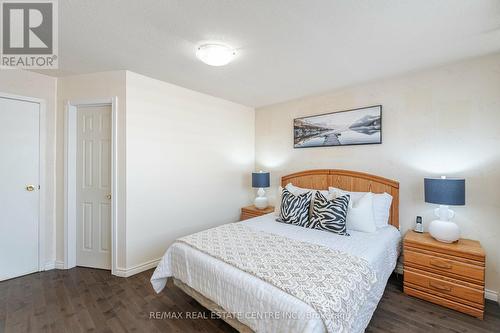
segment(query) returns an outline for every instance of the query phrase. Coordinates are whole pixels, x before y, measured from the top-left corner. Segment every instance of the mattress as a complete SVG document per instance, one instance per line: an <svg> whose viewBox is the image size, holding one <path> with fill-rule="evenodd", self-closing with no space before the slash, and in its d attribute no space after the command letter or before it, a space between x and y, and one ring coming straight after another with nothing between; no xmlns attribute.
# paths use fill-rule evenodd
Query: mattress
<svg viewBox="0 0 500 333"><path fill-rule="evenodd" d="M229 312L236 314L238 320L257 332L326 332L324 324L312 307L272 285L258 278L182 243L174 243L167 251L152 276L151 282L156 292L160 292L166 285L167 278L173 276L213 301ZM384 291L388 279L395 267L399 253L401 237L399 231L392 225L379 229L374 233L350 231L351 237L342 236L327 232L276 222L274 213L241 222L248 227L302 241L318 244L363 258L368 262L377 275L377 282L367 296L367 300L360 311L352 332L363 332L368 324Z"/></svg>

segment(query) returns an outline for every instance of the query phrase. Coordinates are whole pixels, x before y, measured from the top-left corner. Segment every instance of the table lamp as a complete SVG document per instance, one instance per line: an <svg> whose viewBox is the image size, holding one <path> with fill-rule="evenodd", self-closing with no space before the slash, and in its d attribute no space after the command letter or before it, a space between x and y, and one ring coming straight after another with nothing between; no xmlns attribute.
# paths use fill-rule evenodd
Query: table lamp
<svg viewBox="0 0 500 333"><path fill-rule="evenodd" d="M460 237L460 229L455 223L451 221L455 214L448 206L451 205L465 205L465 179L451 178L442 177L440 178L424 178L424 182L425 202L441 205L434 212L438 219L431 222L429 226L429 232L436 240L447 243L451 243L457 241Z"/></svg>
<svg viewBox="0 0 500 333"><path fill-rule="evenodd" d="M257 196L254 201L255 207L259 209L263 209L267 208L268 204L268 199L265 195L265 190L263 189L270 186L270 173L261 171L257 173L252 173L252 188L258 188Z"/></svg>

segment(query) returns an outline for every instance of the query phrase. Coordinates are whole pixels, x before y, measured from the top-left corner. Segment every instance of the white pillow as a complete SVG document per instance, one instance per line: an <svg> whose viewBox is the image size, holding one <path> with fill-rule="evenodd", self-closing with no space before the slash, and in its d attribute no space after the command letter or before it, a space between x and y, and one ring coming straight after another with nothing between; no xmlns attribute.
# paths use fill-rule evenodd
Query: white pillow
<svg viewBox="0 0 500 333"><path fill-rule="evenodd" d="M314 191L311 189L301 188L293 185L292 183L289 183L284 187L293 194L296 195L298 195L312 191Z"/></svg>
<svg viewBox="0 0 500 333"><path fill-rule="evenodd" d="M334 195L334 197L339 197L348 194L350 195L349 207L352 208L355 202L356 202L367 192L351 192L340 189L339 188L329 187L329 190L330 194Z"/></svg>
<svg viewBox="0 0 500 333"><path fill-rule="evenodd" d="M296 195L299 195L310 191L314 192L312 194L314 198L314 196L315 192L319 190L303 188L292 185L294 184L289 183L286 185L286 189L292 193ZM320 193L324 195L328 200L331 200L335 198L333 193L332 195L329 190L320 190Z"/></svg>
<svg viewBox="0 0 500 333"><path fill-rule="evenodd" d="M390 194L385 192L383 193L374 195L373 204L375 222L378 229L379 228L385 227L389 225L390 210L393 198Z"/></svg>
<svg viewBox="0 0 500 333"><path fill-rule="evenodd" d="M294 184L289 183L286 185L286 189L295 195L298 195L312 191L311 204L311 214L312 212L312 208L314 203L315 193L319 190L312 189L303 188L292 185ZM328 200L332 200L337 197L328 190L320 190L318 191Z"/></svg>
<svg viewBox="0 0 500 333"><path fill-rule="evenodd" d="M360 197L352 206L350 204L347 214L347 230L353 230L370 233L376 231L377 229L374 218L373 203L374 194L369 192Z"/></svg>
<svg viewBox="0 0 500 333"><path fill-rule="evenodd" d="M387 226L388 224L390 214L390 210L393 198L390 194L383 192L385 193L378 193L373 195L373 212L375 223L377 228L381 228ZM329 187L329 192L333 194L336 197L348 194L351 196L350 207L361 198L365 194L370 192L353 192L345 191L341 189L333 187Z"/></svg>
<svg viewBox="0 0 500 333"><path fill-rule="evenodd" d="M278 189L277 198L275 204L275 214L276 216L280 216L281 206L282 197L283 187L279 186Z"/></svg>

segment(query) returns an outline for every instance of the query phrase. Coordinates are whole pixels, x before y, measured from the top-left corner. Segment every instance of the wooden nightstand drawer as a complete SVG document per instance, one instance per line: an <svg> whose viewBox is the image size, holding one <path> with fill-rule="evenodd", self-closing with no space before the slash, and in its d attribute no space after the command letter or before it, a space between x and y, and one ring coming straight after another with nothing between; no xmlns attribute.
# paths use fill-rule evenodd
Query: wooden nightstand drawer
<svg viewBox="0 0 500 333"><path fill-rule="evenodd" d="M471 306L466 305L461 302L457 302L444 298L437 296L433 293L428 293L424 291L413 288L406 285L404 287L404 292L408 295L415 297L437 304L465 313L478 318L483 319L484 313L482 309Z"/></svg>
<svg viewBox="0 0 500 333"><path fill-rule="evenodd" d="M442 274L451 277L460 278L472 282L480 284L484 282L484 267L474 263L468 259L468 262L460 261L456 260L452 257L434 252L417 249L413 249L406 247L405 250L404 259L405 265L412 266L419 268L427 269L432 272Z"/></svg>
<svg viewBox="0 0 500 333"><path fill-rule="evenodd" d="M274 208L273 206L269 206L266 208L261 210L252 205L253 206L249 206L241 208L240 222L241 221L246 220L252 218L260 216L274 212Z"/></svg>
<svg viewBox="0 0 500 333"><path fill-rule="evenodd" d="M443 243L434 239L427 233L418 233L410 231L405 234L403 247L404 251L404 293L481 318L483 318L484 310L485 266L485 253L479 242L474 240L462 239L454 243Z"/></svg>
<svg viewBox="0 0 500 333"><path fill-rule="evenodd" d="M482 289L475 285L444 277L427 272L411 269L405 269L404 283L416 289L419 289L423 291L466 304L470 306L482 306L484 303L484 293Z"/></svg>
<svg viewBox="0 0 500 333"><path fill-rule="evenodd" d="M246 212L242 212L240 218L241 221L253 218L259 216L259 215L250 214Z"/></svg>

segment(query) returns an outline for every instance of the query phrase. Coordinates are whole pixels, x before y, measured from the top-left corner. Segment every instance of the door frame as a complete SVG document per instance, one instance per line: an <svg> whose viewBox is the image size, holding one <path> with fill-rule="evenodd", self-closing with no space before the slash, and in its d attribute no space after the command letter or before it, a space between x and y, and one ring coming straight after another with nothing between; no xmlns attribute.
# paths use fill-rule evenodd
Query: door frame
<svg viewBox="0 0 500 333"><path fill-rule="evenodd" d="M46 125L46 103L44 99L18 95L8 93L0 92L0 98L15 100L34 103L39 105L39 185L38 225L38 271L42 271L46 270L45 237L46 225L46 193L48 189L46 186L46 181L45 177L46 171L46 142L47 138ZM53 235L55 238L55 231Z"/></svg>
<svg viewBox="0 0 500 333"><path fill-rule="evenodd" d="M77 148L76 144L77 140L77 107L106 106L111 106L111 210L111 274L116 275L117 263L117 227L116 223L117 209L117 120L117 106L118 101L117 97L109 98L67 101L65 104L65 120L64 175L65 192L64 195L64 269L76 267L76 243L77 229L76 222L77 218L76 201L76 167L77 159L76 152Z"/></svg>

